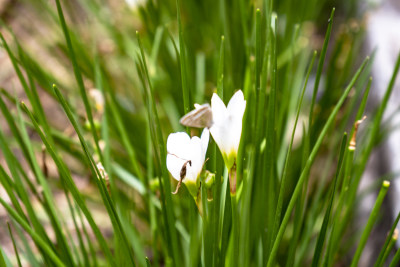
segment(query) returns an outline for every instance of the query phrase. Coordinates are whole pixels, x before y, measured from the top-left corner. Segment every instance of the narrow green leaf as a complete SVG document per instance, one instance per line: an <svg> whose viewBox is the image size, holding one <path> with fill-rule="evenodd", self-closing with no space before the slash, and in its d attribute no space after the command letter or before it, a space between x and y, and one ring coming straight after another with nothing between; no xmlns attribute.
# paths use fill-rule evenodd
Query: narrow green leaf
<svg viewBox="0 0 400 267"><path fill-rule="evenodd" d="M9 223L7 222L8 229L13 245L13 246L17 260L18 266L21 267L22 267L19 254L13 234Z"/></svg>
<svg viewBox="0 0 400 267"><path fill-rule="evenodd" d="M184 113L188 113L191 109L190 100L187 71L186 56L186 51L183 34L183 28L181 20L181 4L180 0L176 0L177 12L177 17L179 33L179 49L180 63L180 67L182 83L182 88L184 104Z"/></svg>
<svg viewBox="0 0 400 267"><path fill-rule="evenodd" d="M386 253L386 251L389 251L389 245L391 242L393 238L395 230L400 219L400 212L399 212L393 224L392 225L390 232L389 232L384 245L382 247L381 251L375 264L374 267L381 266L384 264L384 256Z"/></svg>
<svg viewBox="0 0 400 267"><path fill-rule="evenodd" d="M152 132L152 142L156 158L161 170L162 177L159 177L160 188L162 208L164 218L164 222L167 228L166 235L169 244L172 244L168 248L170 254L176 265L180 265L181 257L179 257L177 234L174 226L175 224L175 216L172 207L173 207L171 195L171 189L169 177L165 162L166 156L166 150L155 102L154 98L152 84L149 75L143 48L140 39L139 33L137 31L136 33L140 49L140 64L139 69L146 101L148 120L151 126Z"/></svg>
<svg viewBox="0 0 400 267"><path fill-rule="evenodd" d="M110 264L115 267L115 263L109 247L95 222L82 197L78 189L73 181L71 176L68 170L62 161L56 153L52 145L48 141L45 135L40 128L37 122L25 105L22 105L22 108L26 111L32 122L36 130L43 142L46 147L47 152L50 154L54 161L61 176L72 195L84 214L95 235L98 240L101 247Z"/></svg>
<svg viewBox="0 0 400 267"><path fill-rule="evenodd" d="M310 138L314 138L314 135L311 129L312 129L314 107L321 77L326 55L327 49L328 46L331 33L333 21L333 17L335 12L335 8L333 8L330 17L328 21L328 26L325 37L318 65L317 72L314 85L313 94L310 108L309 123L308 127L310 134ZM310 142L311 146L314 143Z"/></svg>
<svg viewBox="0 0 400 267"><path fill-rule="evenodd" d="M308 158L305 166L303 170L297 183L291 198L284 216L276 238L274 242L268 262L267 266L271 267L275 264L275 259L278 249L280 243L289 220L293 209L300 194L305 180L308 172L317 155L317 153L328 130L332 124L340 108L344 102L362 71L368 61L369 58L366 58L363 63L354 76L352 80L342 95L342 96L331 113L320 134Z"/></svg>
<svg viewBox="0 0 400 267"><path fill-rule="evenodd" d="M389 188L390 184L388 181L384 181L381 188L367 223L365 227L360 240L356 251L351 264L351 267L354 267L358 265L358 262L360 258L369 236L377 218L379 214L380 208L383 202L385 196Z"/></svg>
<svg viewBox="0 0 400 267"><path fill-rule="evenodd" d="M274 226L273 231L271 237L271 241L275 238L279 225L281 219L281 215L283 203L284 194L286 189L286 183L288 168L289 161L291 156L295 133L296 133L297 125L300 113L304 95L308 82L309 77L316 57L317 52L315 50L309 66L306 77L305 81L300 97L299 101L294 126L292 131L291 140L289 145L284 167L282 174L280 189L279 193L278 198L277 206L274 218Z"/></svg>
<svg viewBox="0 0 400 267"><path fill-rule="evenodd" d="M55 265L58 266L65 266L63 262L60 259L39 235L22 219L15 210L4 201L4 199L0 198L0 203L7 211L9 215L17 221L32 238L45 252L52 260Z"/></svg>
<svg viewBox="0 0 400 267"><path fill-rule="evenodd" d="M86 114L88 118L90 125L91 132L95 142L98 154L102 160L102 155L101 150L99 146L99 140L95 125L93 119L93 117L91 109L84 84L80 68L77 62L76 56L73 47L69 31L66 23L61 5L60 0L55 0L57 8L59 18L62 29L64 34L65 40L67 44L69 54L73 67L75 78L77 82L80 91L81 97L84 103Z"/></svg>
<svg viewBox="0 0 400 267"><path fill-rule="evenodd" d="M330 195L330 201L324 217L324 218L318 238L314 253L312 264L313 267L319 266L319 262L321 257L323 253L323 249L326 233L327 235L327 230L331 214L332 208L337 186L338 178L341 172L344 155L346 150L347 140L347 133L345 133L342 140L341 146L335 178L333 184Z"/></svg>
<svg viewBox="0 0 400 267"><path fill-rule="evenodd" d="M91 154L90 154L88 146L83 136L79 126L75 120L70 108L68 104L56 86L54 86L54 90L56 95L64 110L67 116L74 128L78 136L87 159L89 167L91 171L95 176L95 181L102 197L103 202L105 205L110 216L110 220L112 221L114 230L116 231L117 237L122 239L121 242L125 252L129 255L125 255L129 262L134 266L135 265L129 244L123 230L120 219L115 209L115 205L110 197L107 189L105 185L104 180L101 175Z"/></svg>

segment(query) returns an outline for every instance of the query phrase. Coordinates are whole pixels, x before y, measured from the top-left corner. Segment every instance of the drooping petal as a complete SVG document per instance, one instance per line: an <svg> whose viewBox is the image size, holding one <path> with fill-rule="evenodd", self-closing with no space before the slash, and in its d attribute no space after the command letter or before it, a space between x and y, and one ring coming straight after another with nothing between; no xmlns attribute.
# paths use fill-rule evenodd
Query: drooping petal
<svg viewBox="0 0 400 267"><path fill-rule="evenodd" d="M204 130L201 138L195 136L191 138L185 132L181 132L170 134L167 141L167 148L168 152L167 159L167 167L169 171L175 179L179 181L181 178L181 172L185 174L183 182L188 182L190 181L196 183L201 172L203 167L206 152L208 144L209 136L209 130ZM185 168L184 172L181 171Z"/></svg>
<svg viewBox="0 0 400 267"><path fill-rule="evenodd" d="M170 154L168 154L166 159L167 167L168 171L170 172L174 179L175 179L178 181L180 180L180 176L181 170L186 161L174 155Z"/></svg>

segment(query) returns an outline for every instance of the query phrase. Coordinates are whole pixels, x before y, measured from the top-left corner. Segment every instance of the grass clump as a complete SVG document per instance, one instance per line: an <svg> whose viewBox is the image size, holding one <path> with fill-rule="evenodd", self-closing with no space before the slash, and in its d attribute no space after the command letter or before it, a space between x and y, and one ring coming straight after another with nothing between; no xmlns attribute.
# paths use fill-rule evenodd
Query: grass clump
<svg viewBox="0 0 400 267"><path fill-rule="evenodd" d="M41 41L40 31L31 35L48 58L56 59L58 66L53 68L23 41L25 37L3 23L1 38L3 51L7 53L19 82L15 87L24 92L24 101L8 85L1 89L0 102L3 123L0 129L0 146L3 160L0 166L0 183L5 192L0 198L0 203L6 211L9 223L7 229L13 252L2 247L0 261L3 266L23 265L24 261L33 266L313 266L357 265L373 228L380 214L382 202L389 188L389 181L383 181L374 207L362 231L353 232L359 198L357 190L371 152L381 140L380 125L400 67L400 55L385 95L377 110L362 123L368 126L359 131L371 85L370 71L374 55L360 59L363 25L356 13L357 1L342 1L334 9L330 1L300 1L298 9L289 1L147 1L130 6L126 2L101 1L40 1L20 1L46 32L47 42ZM389 254L394 249L396 220L376 262L380 266L391 261ZM174 147L168 137L172 132L181 132ZM179 124L180 118L189 113L186 121L186 125ZM398 251L390 264L394 266L400 257ZM168 162L168 156L178 162L174 168ZM203 105L190 113L195 102ZM200 160L194 148L205 153Z"/></svg>

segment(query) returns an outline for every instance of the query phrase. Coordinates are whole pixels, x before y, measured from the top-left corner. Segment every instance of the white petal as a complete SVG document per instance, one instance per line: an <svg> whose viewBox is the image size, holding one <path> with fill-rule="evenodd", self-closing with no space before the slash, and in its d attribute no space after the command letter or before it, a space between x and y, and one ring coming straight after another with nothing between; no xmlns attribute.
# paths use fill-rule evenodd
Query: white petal
<svg viewBox="0 0 400 267"><path fill-rule="evenodd" d="M242 120L246 105L246 101L244 99L243 92L239 90L239 91L234 94L229 102L225 115L219 120L214 121L213 126L209 129L214 139L224 156L225 160L230 161L225 164L233 164L231 157L236 155L239 145L241 136L242 128ZM214 117L214 106L212 106L213 112Z"/></svg>
<svg viewBox="0 0 400 267"><path fill-rule="evenodd" d="M184 181L191 180L196 182L202 170L205 158L206 151L208 144L209 136L209 132L207 128L203 132L201 139L195 135L192 139L185 132L180 132L169 135L167 142L167 148L168 152L167 159L167 167L169 171L176 180L180 181L180 174L183 167L186 166L186 173Z"/></svg>
<svg viewBox="0 0 400 267"><path fill-rule="evenodd" d="M211 106L213 117L213 123L220 123L224 121L227 115L227 110L225 105L218 95L214 93L211 100Z"/></svg>
<svg viewBox="0 0 400 267"><path fill-rule="evenodd" d="M232 144L232 132L230 128L230 124L225 121L225 123L214 124L210 129L210 131L214 139L222 153L229 154Z"/></svg>
<svg viewBox="0 0 400 267"><path fill-rule="evenodd" d="M202 131L201 139L202 153L203 157L205 157L209 142L209 134L210 136L209 130L208 128L204 128L203 133Z"/></svg>
<svg viewBox="0 0 400 267"><path fill-rule="evenodd" d="M174 178L179 181L180 179L180 173L182 168L186 161L174 155L168 153L166 163L167 163L167 167L168 171L172 174L173 178Z"/></svg>
<svg viewBox="0 0 400 267"><path fill-rule="evenodd" d="M228 104L227 109L229 115L239 119L240 117L240 121L242 119L245 109L246 105L246 101L244 100L244 96L242 91L240 90L233 95Z"/></svg>
<svg viewBox="0 0 400 267"><path fill-rule="evenodd" d="M173 154L183 159L184 160L189 160L189 154L187 148L188 148L191 141L191 140L188 134L184 132L176 132L178 133L173 133L168 136L167 143L167 149L168 153Z"/></svg>

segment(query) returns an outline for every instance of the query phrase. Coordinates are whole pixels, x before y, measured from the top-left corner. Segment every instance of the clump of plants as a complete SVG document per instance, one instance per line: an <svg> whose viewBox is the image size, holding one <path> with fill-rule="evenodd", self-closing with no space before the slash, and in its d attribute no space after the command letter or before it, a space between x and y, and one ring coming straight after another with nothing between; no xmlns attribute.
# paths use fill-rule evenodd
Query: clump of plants
<svg viewBox="0 0 400 267"><path fill-rule="evenodd" d="M380 124L400 66L399 55L384 97L374 112L365 117L365 108L371 88L370 70L375 54L360 59L363 36L362 17L356 14L357 1L341 1L335 10L329 1L251 1L144 1L140 3L94 0L82 1L20 1L45 28L46 43L38 30L31 33L42 51L59 64L59 68L52 68L4 21L1 32L2 51L8 55L19 84L1 89L0 100L1 121L0 132L0 183L4 193L0 195L0 204L7 214L7 223L3 220L2 231L7 233L13 249L1 248L1 266L144 266L313 266L358 265L369 236L379 217L383 201L391 183L379 177L378 195L368 220L358 230L354 230L358 204L362 197L357 191L371 153L382 139ZM400 252L395 250L397 216L375 264L396 266L400 258ZM23 101L16 95L15 90L24 91Z"/></svg>

